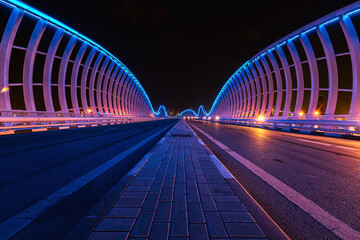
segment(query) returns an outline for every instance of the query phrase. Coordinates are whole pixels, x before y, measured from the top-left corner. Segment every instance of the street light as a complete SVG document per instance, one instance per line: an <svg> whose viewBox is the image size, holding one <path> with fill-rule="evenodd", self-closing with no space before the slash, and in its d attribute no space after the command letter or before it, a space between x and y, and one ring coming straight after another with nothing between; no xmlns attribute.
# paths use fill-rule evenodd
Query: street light
<svg viewBox="0 0 360 240"><path fill-rule="evenodd" d="M4 87L1 89L1 93L3 93L9 91L9 88L8 87Z"/></svg>
<svg viewBox="0 0 360 240"><path fill-rule="evenodd" d="M316 116L320 115L320 112L319 111L315 111L314 114Z"/></svg>
<svg viewBox="0 0 360 240"><path fill-rule="evenodd" d="M260 121L264 121L265 119L265 117L261 115L259 116L258 117L259 122Z"/></svg>

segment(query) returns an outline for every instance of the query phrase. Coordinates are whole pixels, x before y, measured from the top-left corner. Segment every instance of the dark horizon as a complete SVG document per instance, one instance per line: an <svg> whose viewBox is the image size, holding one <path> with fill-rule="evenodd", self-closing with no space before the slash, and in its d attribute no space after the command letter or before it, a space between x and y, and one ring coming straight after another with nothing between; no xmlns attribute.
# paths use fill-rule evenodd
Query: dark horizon
<svg viewBox="0 0 360 240"><path fill-rule="evenodd" d="M291 4L287 1L264 2L259 6L257 2L244 4L237 1L218 2L214 1L200 2L186 2L178 3L163 1L120 1L99 5L97 1L74 1L65 0L60 4L49 1L39 0L37 1L23 1L62 22L98 43L121 60L137 77L147 93L155 109L161 104L165 106L169 112L173 111L177 113L188 108L196 110L201 104L208 111L221 88L232 74L245 62L255 54L274 42L301 27L355 1L303 1Z"/></svg>

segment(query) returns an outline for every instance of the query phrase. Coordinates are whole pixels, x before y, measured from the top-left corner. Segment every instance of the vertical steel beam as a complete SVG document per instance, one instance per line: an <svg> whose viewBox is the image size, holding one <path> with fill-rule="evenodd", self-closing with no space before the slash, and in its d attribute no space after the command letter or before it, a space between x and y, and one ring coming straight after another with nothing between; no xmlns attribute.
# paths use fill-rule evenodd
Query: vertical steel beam
<svg viewBox="0 0 360 240"><path fill-rule="evenodd" d="M279 116L281 107L282 97L282 91L283 89L281 77L280 70L277 62L272 51L268 51L268 53L269 59L274 69L275 74L276 78L277 88L277 97L275 105L276 105L274 111L274 116Z"/></svg>
<svg viewBox="0 0 360 240"><path fill-rule="evenodd" d="M98 76L97 85L95 90L97 91L93 93L96 94L97 103L97 107L99 114L104 114L103 106L101 97L102 83L103 78L105 78L104 74L105 70L111 60L112 64L114 62L109 58L111 57L107 56L100 69L99 75ZM110 70L110 67L109 68Z"/></svg>
<svg viewBox="0 0 360 240"><path fill-rule="evenodd" d="M103 78L101 78L101 80L103 79L105 80L101 83L102 82L97 82L99 83L98 87L99 86L97 93L98 101L99 109L100 108L100 104L99 103L103 103L101 105L101 110L102 108L105 113L105 114L109 114L109 112L106 95L107 91L108 80L110 77L110 75L116 66L115 61L111 60L109 61L111 61L110 65L107 70Z"/></svg>
<svg viewBox="0 0 360 240"><path fill-rule="evenodd" d="M255 69L253 63L249 64L249 68L253 75L255 79L256 89L256 98L257 98L255 111L254 114L255 118L260 113L261 109L260 110L261 104L261 90L260 79L259 81L260 76L258 76Z"/></svg>
<svg viewBox="0 0 360 240"><path fill-rule="evenodd" d="M24 62L23 71L23 90L25 105L27 111L36 111L35 102L33 92L33 71L36 53L40 40L47 25L47 23L40 19L37 23L33 31L28 44Z"/></svg>
<svg viewBox="0 0 360 240"><path fill-rule="evenodd" d="M53 37L49 47L47 53L45 60L43 78L43 87L44 101L47 113L48 112L54 112L54 107L53 103L51 86L52 76L53 65L56 52L62 38L65 32L61 29L57 29Z"/></svg>
<svg viewBox="0 0 360 240"><path fill-rule="evenodd" d="M79 69L83 56L88 46L89 45L85 42L83 42L76 57L72 71L71 80L71 84L70 89L72 105L74 113L80 113L78 100L77 93L77 84Z"/></svg>
<svg viewBox="0 0 360 240"><path fill-rule="evenodd" d="M256 58L254 62L258 71L260 76L259 76L262 83L262 91L263 99L260 112L259 116L260 115L265 115L266 108L267 102L267 89L266 84L267 84L265 79L263 70L258 60Z"/></svg>
<svg viewBox="0 0 360 240"><path fill-rule="evenodd" d="M81 87L80 92L81 90L81 96L82 106L85 113L88 113L89 108L87 100L87 96L86 92L88 75L90 70L90 65L94 57L97 50L96 48L92 48L87 58L82 72L81 83Z"/></svg>
<svg viewBox="0 0 360 240"><path fill-rule="evenodd" d="M68 63L70 56L75 45L77 40L77 36L72 36L69 41L66 47L61 61L59 73L58 84L58 91L59 99L61 110L61 112L66 113L68 112L68 108L67 104L66 93L65 88L66 74Z"/></svg>
<svg viewBox="0 0 360 240"><path fill-rule="evenodd" d="M115 69L110 77L110 81L108 86L106 89L106 94L103 95L104 97L103 101L108 103L108 104L107 108L109 109L109 113L112 115L114 115L115 114L113 105L112 101L112 97L115 80L116 77L120 70L120 66L118 63Z"/></svg>
<svg viewBox="0 0 360 240"><path fill-rule="evenodd" d="M245 115L243 116L248 117L250 112L251 107L251 103L250 99L251 95L250 94L250 90L248 84L247 80L246 82L246 77L243 70L240 73L240 75L242 79L243 86L245 95L246 95L245 100L246 98L246 102Z"/></svg>
<svg viewBox="0 0 360 240"><path fill-rule="evenodd" d="M122 96L121 97L122 90L124 86L124 84L127 80L128 76L129 77L127 73L125 71L122 76L121 80L118 87L116 97L117 95L117 103L119 115L123 115Z"/></svg>
<svg viewBox="0 0 360 240"><path fill-rule="evenodd" d="M120 80L122 77L124 73L124 71L122 67L120 67L120 69L115 81L114 87L112 93L112 103L115 115L120 115L119 110L119 105L117 103L118 96L117 91L120 84Z"/></svg>
<svg viewBox="0 0 360 240"><path fill-rule="evenodd" d="M255 116L256 98L255 85L255 81L253 77L253 74L252 76L249 69L246 65L244 68L245 73L250 84L251 88L251 109L249 117L251 117Z"/></svg>
<svg viewBox="0 0 360 240"><path fill-rule="evenodd" d="M288 116L290 111L292 96L292 83L291 74L288 62L284 53L281 47L282 46L276 46L276 51L280 59L281 63L283 67L284 74L286 85L285 103L284 105L283 116Z"/></svg>
<svg viewBox="0 0 360 240"><path fill-rule="evenodd" d="M325 114L328 115L333 115L335 112L337 102L338 92L338 74L337 67L336 58L332 45L330 38L325 27L326 26L320 25L317 31L324 50L328 69L329 82L329 86L328 101Z"/></svg>
<svg viewBox="0 0 360 240"><path fill-rule="evenodd" d="M9 88L9 68L10 58L14 40L20 23L22 19L24 13L21 9L14 8L10 16L5 28L1 42L0 49L0 92L2 89ZM9 91L5 91L0 94L0 110L11 110L11 107Z"/></svg>
<svg viewBox="0 0 360 240"><path fill-rule="evenodd" d="M266 60L264 55L261 55L260 59L262 62L265 69L265 73L267 77L268 83L268 93L269 97L268 108L266 112L266 116L271 116L272 112L272 110L274 99L274 87L273 80L270 68L268 64L267 60Z"/></svg>
<svg viewBox="0 0 360 240"><path fill-rule="evenodd" d="M352 97L349 114L360 114L360 68L359 70L360 62L360 45L358 36L354 26L350 17L345 15L341 21L340 19L340 24L344 33L350 53L351 60L352 66L353 84L352 89Z"/></svg>
<svg viewBox="0 0 360 240"><path fill-rule="evenodd" d="M93 113L96 113L95 94L95 80L98 70L99 67L102 60L105 56L103 52L100 52L93 66L90 78L89 89L89 93L90 103L91 109Z"/></svg>
<svg viewBox="0 0 360 240"><path fill-rule="evenodd" d="M302 109L304 96L304 80L302 68L300 58L296 48L292 40L288 40L287 42L289 47L289 50L293 60L295 68L297 80L297 95L295 107L294 112L296 115L300 113Z"/></svg>
<svg viewBox="0 0 360 240"><path fill-rule="evenodd" d="M311 90L310 101L308 110L308 114L313 114L316 110L318 101L319 93L319 77L316 59L315 56L312 46L306 34L302 33L301 35L300 33L300 40L304 48L308 61L310 71L311 83Z"/></svg>
<svg viewBox="0 0 360 240"><path fill-rule="evenodd" d="M127 77L123 85L122 86L120 98L121 100L121 113L122 111L121 115L127 115L126 108L126 104L125 93L127 90L129 83L131 79L130 75L127 75Z"/></svg>

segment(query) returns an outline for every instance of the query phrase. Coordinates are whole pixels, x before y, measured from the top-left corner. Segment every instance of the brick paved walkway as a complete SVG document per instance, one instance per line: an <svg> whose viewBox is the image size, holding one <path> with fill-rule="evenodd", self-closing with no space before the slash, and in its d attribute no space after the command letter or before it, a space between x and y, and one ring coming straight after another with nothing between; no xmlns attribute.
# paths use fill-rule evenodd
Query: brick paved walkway
<svg viewBox="0 0 360 240"><path fill-rule="evenodd" d="M165 138L133 180L122 193L112 207L97 226L88 239L192 239L196 240L205 239L266 239L257 224L235 194L211 159L208 153L184 121L180 121Z"/></svg>

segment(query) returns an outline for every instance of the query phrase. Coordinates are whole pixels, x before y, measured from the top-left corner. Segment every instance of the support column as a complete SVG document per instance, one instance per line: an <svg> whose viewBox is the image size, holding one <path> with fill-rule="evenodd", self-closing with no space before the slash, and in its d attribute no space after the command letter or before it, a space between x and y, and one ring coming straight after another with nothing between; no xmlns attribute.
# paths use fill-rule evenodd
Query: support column
<svg viewBox="0 0 360 240"><path fill-rule="evenodd" d="M9 88L9 66L11 53L15 36L24 13L22 10L15 8L14 7L5 28L1 42L0 49L0 91L5 88ZM5 91L0 94L0 110L11 110L11 107L9 91Z"/></svg>
<svg viewBox="0 0 360 240"><path fill-rule="evenodd" d="M278 64L275 58L273 53L270 51L268 51L268 55L275 72L277 87L277 93L276 106L274 110L274 116L279 116L280 111L281 107L282 97L282 91L283 89L281 76Z"/></svg>
<svg viewBox="0 0 360 240"><path fill-rule="evenodd" d="M288 116L290 111L292 96L292 83L291 74L288 62L284 53L281 47L277 45L276 50L282 64L285 78L286 86L285 101L283 113L283 116Z"/></svg>
<svg viewBox="0 0 360 240"><path fill-rule="evenodd" d="M36 111L35 102L33 92L33 71L36 53L40 40L47 25L43 20L39 20L36 25L33 31L28 44L25 57L23 69L23 90L25 105L27 111Z"/></svg>
<svg viewBox="0 0 360 240"><path fill-rule="evenodd" d="M83 42L76 57L74 65L72 70L71 81L71 86L70 88L72 105L74 113L80 113L78 100L77 93L77 83L79 70L80 64L86 49L87 49L88 45L86 42Z"/></svg>
<svg viewBox="0 0 360 240"><path fill-rule="evenodd" d="M47 113L48 112L55 112L53 103L51 86L52 74L54 60L57 49L64 34L64 31L61 29L57 29L53 37L49 47L48 50L46 57L44 66L43 81L43 87L44 101Z"/></svg>
<svg viewBox="0 0 360 240"><path fill-rule="evenodd" d="M360 114L360 68L359 70L360 62L360 46L359 39L356 32L355 28L349 16L344 16L342 20L340 20L340 24L344 33L350 53L351 60L352 66L353 84L352 89L352 97L349 114Z"/></svg>
<svg viewBox="0 0 360 240"><path fill-rule="evenodd" d="M61 110L61 112L66 113L68 113L68 108L67 104L65 87L66 75L67 68L69 59L73 49L74 48L77 41L77 37L76 36L72 36L69 41L64 52L61 62L60 66L58 82L58 91L59 99Z"/></svg>
<svg viewBox="0 0 360 240"><path fill-rule="evenodd" d="M328 101L325 114L328 115L334 115L336 107L338 94L338 74L335 54L332 45L330 38L325 27L326 26L320 25L317 31L324 50L328 69L329 82L329 86Z"/></svg>
<svg viewBox="0 0 360 240"><path fill-rule="evenodd" d="M89 106L88 106L86 90L87 86L87 80L90 69L90 65L94 57L97 50L96 48L92 48L88 56L86 61L82 72L81 85L81 99L84 112L84 113L88 113Z"/></svg>

